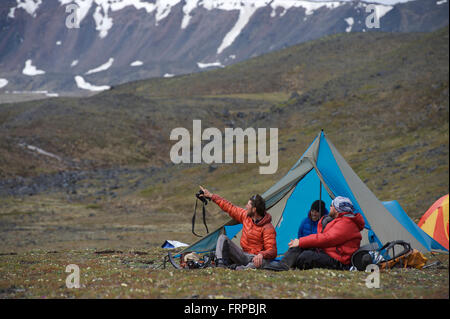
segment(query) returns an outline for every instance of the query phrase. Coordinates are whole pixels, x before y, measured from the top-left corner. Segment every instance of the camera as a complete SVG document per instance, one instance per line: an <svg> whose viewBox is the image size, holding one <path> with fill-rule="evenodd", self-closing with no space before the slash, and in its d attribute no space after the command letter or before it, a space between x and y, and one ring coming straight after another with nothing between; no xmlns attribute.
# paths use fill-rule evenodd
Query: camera
<svg viewBox="0 0 450 319"><path fill-rule="evenodd" d="M207 201L206 197L200 195L204 195L204 192L201 190L199 190L195 195L196 197L204 203L204 205L207 205L208 201Z"/></svg>

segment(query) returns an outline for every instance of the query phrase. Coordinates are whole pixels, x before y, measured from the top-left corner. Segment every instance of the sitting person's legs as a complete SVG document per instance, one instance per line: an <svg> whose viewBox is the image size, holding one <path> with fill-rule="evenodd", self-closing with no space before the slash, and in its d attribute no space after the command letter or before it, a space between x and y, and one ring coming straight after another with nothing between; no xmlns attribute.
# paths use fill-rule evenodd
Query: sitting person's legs
<svg viewBox="0 0 450 319"><path fill-rule="evenodd" d="M286 271L292 268L296 268L295 267L298 257L303 251L304 250L298 247L292 247L294 248L289 248L288 250L280 261L276 261L276 260L266 263L263 267L263 268L271 270L280 271Z"/></svg>
<svg viewBox="0 0 450 319"><path fill-rule="evenodd" d="M298 256L295 262L295 267L299 269L305 270L315 268L340 269L344 269L344 266L338 261L332 258L322 251L317 249L309 249L307 250L303 250Z"/></svg>
<svg viewBox="0 0 450 319"><path fill-rule="evenodd" d="M280 261L283 263L289 268L295 268L297 260L299 256L304 250L302 248L296 247L292 247L294 248L289 248L287 252L285 253L283 259Z"/></svg>
<svg viewBox="0 0 450 319"><path fill-rule="evenodd" d="M279 271L293 269L297 268L298 269L305 270L315 268L322 268L342 270L347 268L338 261L334 259L329 256L324 252L318 249L303 249L298 247L294 247L288 249L283 258L280 262L271 262L264 268Z"/></svg>
<svg viewBox="0 0 450 319"><path fill-rule="evenodd" d="M245 252L243 253L247 256L248 260L247 264L243 264L237 267L236 266L236 270L249 269L255 269L257 268L252 261L255 256L256 255L245 253ZM263 259L260 268L263 269L271 269L270 265L275 261L271 260Z"/></svg>
<svg viewBox="0 0 450 319"><path fill-rule="evenodd" d="M247 265L252 261L253 255L248 254L244 252L241 248L230 240L227 236L223 234L219 236L216 247L216 256L218 263L222 263L228 265L233 263L237 265Z"/></svg>

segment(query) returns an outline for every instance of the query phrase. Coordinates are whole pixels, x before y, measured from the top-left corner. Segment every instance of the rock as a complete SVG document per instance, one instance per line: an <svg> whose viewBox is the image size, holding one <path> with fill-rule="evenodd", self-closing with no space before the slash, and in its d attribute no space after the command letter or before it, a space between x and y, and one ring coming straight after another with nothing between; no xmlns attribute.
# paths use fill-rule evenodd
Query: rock
<svg viewBox="0 0 450 319"><path fill-rule="evenodd" d="M216 165L209 165L208 170L209 174L210 173L214 171L218 168Z"/></svg>
<svg viewBox="0 0 450 319"><path fill-rule="evenodd" d="M292 92L289 99L297 99L301 96L295 91L293 92Z"/></svg>

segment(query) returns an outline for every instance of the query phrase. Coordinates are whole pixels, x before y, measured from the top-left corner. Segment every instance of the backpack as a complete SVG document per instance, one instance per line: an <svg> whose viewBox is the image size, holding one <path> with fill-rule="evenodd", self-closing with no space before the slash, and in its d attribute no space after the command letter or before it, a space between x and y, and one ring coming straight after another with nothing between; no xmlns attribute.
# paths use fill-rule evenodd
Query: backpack
<svg viewBox="0 0 450 319"><path fill-rule="evenodd" d="M164 260L164 268L167 261L169 261L175 269L201 269L214 266L215 264L215 254L216 253L212 252L205 254L201 257L194 252L181 254L180 258L180 262L178 265L175 260L170 251L168 254Z"/></svg>
<svg viewBox="0 0 450 319"><path fill-rule="evenodd" d="M397 258L394 258L388 261L383 262L379 265L381 270L389 269L394 268L411 268L422 269L425 265L428 259L420 252L416 249L412 249L405 254Z"/></svg>
<svg viewBox="0 0 450 319"><path fill-rule="evenodd" d="M359 271L365 271L368 265L372 264L376 264L384 259L379 253L375 243L371 243L360 247L351 257L351 264L352 266L350 270L354 270L355 269Z"/></svg>
<svg viewBox="0 0 450 319"><path fill-rule="evenodd" d="M361 247L352 255L351 260L352 268L360 271L364 271L368 265L373 264L378 265L381 270L394 268L395 267L412 267L420 269L426 264L427 258L421 253L415 249L412 249L409 243L401 240L389 242L380 248L377 248L375 243L368 244Z"/></svg>

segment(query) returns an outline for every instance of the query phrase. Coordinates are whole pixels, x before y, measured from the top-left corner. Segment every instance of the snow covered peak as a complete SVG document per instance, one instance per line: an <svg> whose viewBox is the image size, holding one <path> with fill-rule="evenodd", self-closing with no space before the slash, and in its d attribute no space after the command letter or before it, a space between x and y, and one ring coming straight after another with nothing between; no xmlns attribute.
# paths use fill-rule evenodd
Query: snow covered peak
<svg viewBox="0 0 450 319"><path fill-rule="evenodd" d="M104 24L104 28L109 30L106 25L112 22L108 15L109 11L117 11L131 6L138 10L144 9L148 13L155 13L156 23L168 16L172 8L181 3L183 7L184 16L181 27L186 28L189 23L190 18L190 14L196 7L202 7L208 10L216 9L223 10L241 10L245 8L256 8L270 4L273 7L277 6L288 7L304 7L309 12L325 5L328 7L332 4L355 1L356 0L338 0L334 1L314 0L215 0L155 0L151 1L147 0L58 0L61 5L75 4L79 7L78 16L80 22L84 19L92 6L95 5L95 11L97 27ZM14 18L16 9L22 9L32 16L36 17L36 12L41 4L47 0L16 0L16 6L11 8L8 17ZM418 0L361 0L361 2L382 4L385 5L392 5ZM105 34L106 30L99 28L100 34Z"/></svg>
<svg viewBox="0 0 450 319"><path fill-rule="evenodd" d="M414 1L418 1L416 0L362 0L362 2L370 3L374 3L386 5L394 5L400 3L404 3Z"/></svg>
<svg viewBox="0 0 450 319"><path fill-rule="evenodd" d="M99 33L99 38L105 38L108 34L109 30L113 27L114 23L111 13L128 7L132 7L137 10L144 10L146 13L154 15L156 26L162 20L169 16L172 10L176 6L180 6L184 14L180 26L181 29L186 29L189 25L191 18L191 13L197 8L202 8L209 11L214 9L219 10L230 11L235 10L239 11L239 17L237 22L223 40L221 45L217 50L218 55L232 43L246 25L256 10L269 5L272 9L271 17L276 17L276 8L283 8L281 15L282 16L291 8L304 8L307 15L313 14L315 10L325 7L333 9L353 0L337 0L333 1L321 0L155 0L151 1L147 0L58 0L61 6L65 6L70 4L74 4L78 6L77 16L80 25L87 16L89 12L92 12L92 18L95 22L96 29ZM11 8L8 17L14 18L16 9L23 9L34 18L39 7L45 0L16 0L17 4L15 7ZM380 5L392 5L415 0L363 0L360 2L371 3L376 3Z"/></svg>

